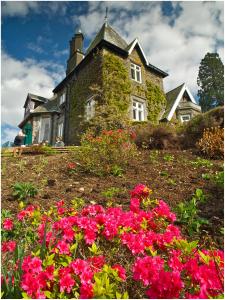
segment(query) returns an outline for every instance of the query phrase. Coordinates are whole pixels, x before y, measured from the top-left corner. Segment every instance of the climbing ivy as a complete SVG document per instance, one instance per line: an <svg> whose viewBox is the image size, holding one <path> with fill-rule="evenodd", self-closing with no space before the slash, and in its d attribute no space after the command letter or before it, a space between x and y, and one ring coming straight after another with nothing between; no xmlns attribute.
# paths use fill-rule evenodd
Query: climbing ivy
<svg viewBox="0 0 225 300"><path fill-rule="evenodd" d="M149 81L146 81L146 87L145 96L147 100L147 104L148 114L147 118L151 123L156 124L159 120L161 112L162 112L166 105L166 99L164 94L160 87Z"/></svg>
<svg viewBox="0 0 225 300"><path fill-rule="evenodd" d="M130 103L131 83L129 77L128 71L125 65L123 60L117 56L111 53L104 53L102 63L102 85L93 85L91 88L95 96L95 115L89 122L89 126L96 129L99 131L103 129L109 129L125 127L129 122L128 110L129 110Z"/></svg>

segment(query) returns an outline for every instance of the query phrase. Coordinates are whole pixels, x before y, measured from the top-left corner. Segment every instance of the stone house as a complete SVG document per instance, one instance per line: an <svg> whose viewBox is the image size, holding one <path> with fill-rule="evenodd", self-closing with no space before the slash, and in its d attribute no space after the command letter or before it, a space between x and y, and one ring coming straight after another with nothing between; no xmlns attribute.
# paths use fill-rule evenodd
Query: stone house
<svg viewBox="0 0 225 300"><path fill-rule="evenodd" d="M70 41L70 52L67 64L66 77L53 89L53 97L49 99L36 95L28 94L24 107L25 111L23 120L18 126L30 134L27 144L33 144L48 140L50 144L54 144L57 136L61 136L66 145L71 145L79 143L80 131L80 125L83 120L88 120L94 116L95 104L93 93L90 88L95 84L102 85L102 64L105 54L110 53L116 55L123 62L127 69L132 87L132 92L130 95L130 107L128 113L130 118L134 121L147 121L148 107L144 92L147 81L154 83L164 92L163 80L168 74L149 63L138 39L133 40L129 45L107 22L105 22L84 54L83 43L84 37L81 32L76 33ZM174 97L170 97L170 91L167 95L167 107L162 111L157 120L171 121L171 113L176 105L176 113L172 115L182 119L182 113L188 114L184 109L179 108L182 102L179 95L179 101L173 100L176 104L172 105L172 98L176 97L174 90L171 92ZM189 102L190 119L195 114L200 112L189 91L186 89L183 94L184 98Z"/></svg>

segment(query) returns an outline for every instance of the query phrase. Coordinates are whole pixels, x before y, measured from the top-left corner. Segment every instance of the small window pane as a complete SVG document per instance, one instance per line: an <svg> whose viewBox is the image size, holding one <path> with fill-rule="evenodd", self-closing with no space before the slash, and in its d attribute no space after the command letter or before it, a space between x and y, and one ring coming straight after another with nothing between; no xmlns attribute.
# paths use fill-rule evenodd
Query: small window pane
<svg viewBox="0 0 225 300"><path fill-rule="evenodd" d="M140 71L137 71L136 73L137 81L140 82Z"/></svg>
<svg viewBox="0 0 225 300"><path fill-rule="evenodd" d="M136 120L136 110L133 110L133 119Z"/></svg>
<svg viewBox="0 0 225 300"><path fill-rule="evenodd" d="M135 73L134 69L131 69L131 75L132 79L135 79Z"/></svg>
<svg viewBox="0 0 225 300"><path fill-rule="evenodd" d="M142 121L142 113L143 112L139 111L139 121Z"/></svg>

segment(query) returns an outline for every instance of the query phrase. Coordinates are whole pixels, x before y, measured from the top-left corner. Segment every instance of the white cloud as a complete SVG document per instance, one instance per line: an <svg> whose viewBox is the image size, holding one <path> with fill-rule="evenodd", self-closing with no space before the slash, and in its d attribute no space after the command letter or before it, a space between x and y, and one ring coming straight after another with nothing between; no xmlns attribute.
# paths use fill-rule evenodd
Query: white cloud
<svg viewBox="0 0 225 300"><path fill-rule="evenodd" d="M27 15L30 11L31 10L38 10L39 8L39 3L36 1L6 1L2 2L2 15L4 16L8 16L12 17L15 16L19 16L23 17Z"/></svg>
<svg viewBox="0 0 225 300"><path fill-rule="evenodd" d="M1 130L2 130L1 144L3 144L8 141L13 142L15 137L18 133L18 128L13 128L5 127L3 126Z"/></svg>
<svg viewBox="0 0 225 300"><path fill-rule="evenodd" d="M168 71L169 75L164 81L165 90L167 91L175 87L184 82L186 82L192 92L196 94L198 89L197 82L198 69L201 60L207 52L214 52L216 48L223 61L223 47L221 45L221 40L223 44L223 2L214 1L210 2L195 1L172 2L174 11L178 8L181 10L177 16L173 13L168 16L163 15L160 2L141 2L137 1L121 2L113 1L115 2L89 2L89 9L87 13L79 17L82 29L88 38L93 38L104 22L105 11L105 7L109 6L109 23L129 43L137 36L150 62L163 70ZM218 48L218 41L220 42L220 46Z"/></svg>
<svg viewBox="0 0 225 300"><path fill-rule="evenodd" d="M44 51L41 47L36 44L31 42L32 43L28 43L27 46L27 48L39 54L43 54L44 52Z"/></svg>
<svg viewBox="0 0 225 300"><path fill-rule="evenodd" d="M3 52L2 55L2 88L1 92L2 106L2 124L9 124L16 127L23 119L23 106L28 92L46 97L52 97L52 91L55 86L64 76L63 66L55 64L52 62L39 62L29 59L22 61L16 59Z"/></svg>
<svg viewBox="0 0 225 300"><path fill-rule="evenodd" d="M57 14L62 16L66 14L68 6L68 2L62 1L2 1L2 13L3 17L23 17L27 16L30 12L46 14L45 15L51 18Z"/></svg>

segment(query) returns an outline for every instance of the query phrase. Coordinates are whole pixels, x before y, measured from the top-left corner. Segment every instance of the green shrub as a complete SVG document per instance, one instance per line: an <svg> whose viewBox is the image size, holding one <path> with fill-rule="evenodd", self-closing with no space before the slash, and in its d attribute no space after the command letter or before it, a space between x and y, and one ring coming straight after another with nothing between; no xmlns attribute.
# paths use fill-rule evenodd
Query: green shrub
<svg viewBox="0 0 225 300"><path fill-rule="evenodd" d="M37 188L31 183L27 182L29 183L23 182L25 183L19 183L17 182L12 186L13 190L13 196L14 196L19 200L28 200L30 198L35 196L38 192Z"/></svg>
<svg viewBox="0 0 225 300"><path fill-rule="evenodd" d="M224 171L220 171L222 172L217 172L215 175L211 177L212 180L218 187L223 188L224 188Z"/></svg>
<svg viewBox="0 0 225 300"><path fill-rule="evenodd" d="M85 171L101 176L108 174L112 174L116 176L121 176L126 167L131 159L137 156L137 150L135 145L132 139L132 133L126 130L118 130L102 131L101 135L95 136L91 131L83 135L79 149L75 154L76 159L80 162L80 168Z"/></svg>
<svg viewBox="0 0 225 300"><path fill-rule="evenodd" d="M202 138L196 143L197 148L205 155L210 158L215 158L213 159L219 158L223 158L224 154L224 129L219 127L211 127L213 128L208 128L204 130Z"/></svg>
<svg viewBox="0 0 225 300"><path fill-rule="evenodd" d="M117 196L120 192L120 189L115 187L112 187L102 192L101 194L105 197L109 199L113 199L112 198Z"/></svg>
<svg viewBox="0 0 225 300"><path fill-rule="evenodd" d="M218 107L216 108L211 110L205 113L197 115L188 122L186 122L183 126L182 131L181 129L183 136L182 143L185 149L186 148L195 148L195 146L197 142L203 135L204 130L207 128L216 127L220 126L219 127L223 128L224 126L224 108L222 107Z"/></svg>
<svg viewBox="0 0 225 300"><path fill-rule="evenodd" d="M197 158L195 161L191 161L191 164L196 167L200 167L211 168L213 165L213 163L206 159L205 159L198 157Z"/></svg>
<svg viewBox="0 0 225 300"><path fill-rule="evenodd" d="M208 224L207 220L198 216L199 211L198 207L198 203L204 203L205 201L205 195L204 195L202 190L200 189L196 189L195 193L191 199L190 201L183 202L179 203L175 210L177 214L177 221L182 224L185 225L185 229L186 229L189 235L193 235L194 233L199 232L200 228L203 224Z"/></svg>

